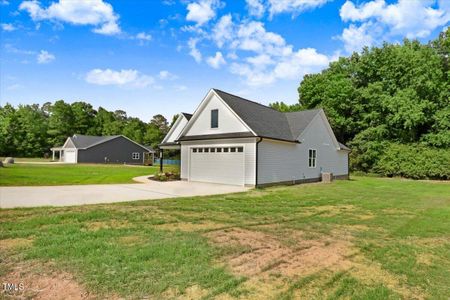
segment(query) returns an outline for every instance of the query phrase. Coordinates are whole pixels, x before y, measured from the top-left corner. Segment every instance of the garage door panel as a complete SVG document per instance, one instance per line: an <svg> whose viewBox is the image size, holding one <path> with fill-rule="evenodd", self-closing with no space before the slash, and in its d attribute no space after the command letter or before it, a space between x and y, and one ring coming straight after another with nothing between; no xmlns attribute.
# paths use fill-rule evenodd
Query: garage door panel
<svg viewBox="0 0 450 300"><path fill-rule="evenodd" d="M64 162L69 163L76 163L76 151L74 150L65 150L64 153Z"/></svg>
<svg viewBox="0 0 450 300"><path fill-rule="evenodd" d="M244 185L244 176L245 172L244 167L244 152L219 152L221 153L213 152L204 153L194 152L191 149L190 154L190 181L197 181L238 185Z"/></svg>

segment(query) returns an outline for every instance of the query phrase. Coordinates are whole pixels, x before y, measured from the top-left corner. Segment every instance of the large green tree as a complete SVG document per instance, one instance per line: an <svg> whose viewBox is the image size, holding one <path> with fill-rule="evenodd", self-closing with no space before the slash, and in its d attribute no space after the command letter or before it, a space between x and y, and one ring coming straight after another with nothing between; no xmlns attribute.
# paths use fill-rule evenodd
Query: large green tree
<svg viewBox="0 0 450 300"><path fill-rule="evenodd" d="M95 122L96 112L92 105L88 103L79 101L81 102L75 102L70 105L72 110L74 121L73 128L75 133L82 134L95 135L96 133Z"/></svg>
<svg viewBox="0 0 450 300"><path fill-rule="evenodd" d="M128 117L126 112L122 110L109 111L101 107L96 110L87 102L76 102L69 104L60 100L53 103L47 102L40 106L36 104L30 105L20 105L16 108L9 104L0 107L0 156L41 156L49 151L51 147L62 144L68 136L75 134L100 135L123 135L139 143L157 147L169 129L168 123L165 117L161 115L155 115L148 124L137 118Z"/></svg>
<svg viewBox="0 0 450 300"><path fill-rule="evenodd" d="M342 57L320 73L305 76L298 89L301 108L308 109L320 107L324 109L339 140L350 145L352 149L352 167L370 172L390 143L401 143L412 147L416 144L447 149L450 147L450 91L449 72L450 28L435 40L426 45L416 41L405 40L402 44L384 44L380 47L364 48L361 53L354 53L348 57ZM283 106L275 102L274 107L283 111Z"/></svg>
<svg viewBox="0 0 450 300"><path fill-rule="evenodd" d="M67 138L75 133L74 122L75 119L73 113L72 108L70 104L66 103L62 100L58 100L51 106L50 110L50 114L48 122L48 132L49 144L54 145L62 145Z"/></svg>

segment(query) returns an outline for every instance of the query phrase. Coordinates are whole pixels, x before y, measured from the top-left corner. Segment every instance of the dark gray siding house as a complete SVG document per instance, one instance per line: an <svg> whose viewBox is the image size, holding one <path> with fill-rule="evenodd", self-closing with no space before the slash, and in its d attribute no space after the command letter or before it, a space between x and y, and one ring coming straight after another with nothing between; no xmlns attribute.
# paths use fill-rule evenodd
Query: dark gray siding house
<svg viewBox="0 0 450 300"><path fill-rule="evenodd" d="M91 136L75 134L67 139L62 147L55 147L51 149L53 152L53 158L55 161L55 153L60 152L59 161L70 163L97 163L126 164L144 164L148 165L153 163L154 151L151 147L141 145L122 135L108 136Z"/></svg>

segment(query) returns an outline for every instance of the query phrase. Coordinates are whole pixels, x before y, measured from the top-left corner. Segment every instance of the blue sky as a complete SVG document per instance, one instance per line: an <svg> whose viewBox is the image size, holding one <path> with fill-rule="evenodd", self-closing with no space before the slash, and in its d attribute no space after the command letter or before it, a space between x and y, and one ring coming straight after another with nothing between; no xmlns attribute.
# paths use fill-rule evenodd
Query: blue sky
<svg viewBox="0 0 450 300"><path fill-rule="evenodd" d="M338 57L360 50L364 45L380 45L383 41L398 42L405 38L416 38L424 42L435 38L450 22L450 0L375 0L371 1L311 0L161 0L74 0L34 1L0 0L0 29L1 37L0 60L0 103L18 104L41 103L63 99L69 102L81 100L112 110L120 109L147 122L154 114L161 113L169 118L180 111L192 112L210 88L219 88L265 104L276 101L298 102L297 86L305 74L318 72Z"/></svg>

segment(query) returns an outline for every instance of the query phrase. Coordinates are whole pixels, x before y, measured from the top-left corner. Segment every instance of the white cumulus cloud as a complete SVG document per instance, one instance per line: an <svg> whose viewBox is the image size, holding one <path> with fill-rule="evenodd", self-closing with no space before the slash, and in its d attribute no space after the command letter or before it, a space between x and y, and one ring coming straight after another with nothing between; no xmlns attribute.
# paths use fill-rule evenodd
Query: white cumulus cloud
<svg viewBox="0 0 450 300"><path fill-rule="evenodd" d="M285 13L292 13L293 15L297 15L305 11L320 7L331 0L268 0L270 6L269 11L272 16L276 14Z"/></svg>
<svg viewBox="0 0 450 300"><path fill-rule="evenodd" d="M250 15L260 18L264 15L265 11L265 9L264 4L262 0L246 0L247 5L249 12Z"/></svg>
<svg viewBox="0 0 450 300"><path fill-rule="evenodd" d="M219 21L215 25L212 30L213 34L212 36L219 48L221 48L226 41L228 41L232 38L233 30L232 16L229 14L222 16Z"/></svg>
<svg viewBox="0 0 450 300"><path fill-rule="evenodd" d="M13 24L7 23L3 23L1 24L0 24L3 31L6 31L10 32L16 30L16 28Z"/></svg>
<svg viewBox="0 0 450 300"><path fill-rule="evenodd" d="M136 35L136 39L145 41L149 41L153 38L152 37L151 35L144 32L141 32Z"/></svg>
<svg viewBox="0 0 450 300"><path fill-rule="evenodd" d="M144 88L150 86L154 84L154 79L150 76L143 74L136 70L132 69L124 69L119 71L108 69L93 69L86 74L85 78L86 82L93 84L100 85L114 85L122 87L137 88Z"/></svg>
<svg viewBox="0 0 450 300"><path fill-rule="evenodd" d="M121 30L118 23L119 16L114 11L112 5L101 0L60 0L57 2L52 2L47 8L43 7L39 1L35 0L28 0L22 2L19 7L20 10L23 10L28 12L34 21L38 21L47 20L59 22L65 22L76 25L88 25L95 26L93 32L106 35L112 35L119 34Z"/></svg>
<svg viewBox="0 0 450 300"><path fill-rule="evenodd" d="M200 1L190 2L187 6L188 13L186 17L186 20L194 22L199 26L203 25L212 19L216 16L216 10L223 4L218 0L198 0Z"/></svg>
<svg viewBox="0 0 450 300"><path fill-rule="evenodd" d="M280 80L300 80L306 74L318 72L327 66L334 57L329 57L312 48L297 49L286 41L282 35L267 30L265 24L261 21L250 18L241 19L231 14L227 14L220 17L218 21L211 25L185 31L192 34L188 42L191 56L199 63L203 61L203 55L208 52L206 63L213 68L218 69L225 66L231 73L242 77L247 85L256 86L270 84ZM257 17L264 15L264 10L273 8L275 13L300 11L308 8L317 7L324 4L326 0L316 1L309 0L287 1L282 0L278 2L267 0L247 1L248 10L254 10L251 14ZM215 45L216 49L212 53L211 50Z"/></svg>
<svg viewBox="0 0 450 300"><path fill-rule="evenodd" d="M160 70L158 77L162 80L174 80L178 78L179 77L166 70L162 70L161 72Z"/></svg>
<svg viewBox="0 0 450 300"><path fill-rule="evenodd" d="M200 51L199 51L197 47L197 43L199 42L199 39L195 38L190 38L188 42L188 46L190 49L190 53L189 53L195 60L198 63L202 61L202 55Z"/></svg>
<svg viewBox="0 0 450 300"><path fill-rule="evenodd" d="M215 56L208 57L206 61L212 67L216 69L220 68L222 65L226 64L226 62L221 52L216 52Z"/></svg>
<svg viewBox="0 0 450 300"><path fill-rule="evenodd" d="M374 0L357 5L351 1L347 0L341 8L340 13L341 19L345 22L352 22L346 30L345 28L340 38L344 43L344 47L348 51L360 50L363 45L369 46L373 44L377 41L379 43L384 40L388 40L405 37L410 38L424 38L430 35L434 30L447 24L450 20L450 5L448 0L423 0L419 1L407 0L399 0L395 3L388 4L385 0Z"/></svg>
<svg viewBox="0 0 450 300"><path fill-rule="evenodd" d="M47 51L45 50L41 50L37 55L37 62L40 64L46 64L52 62L54 59L55 61L55 56Z"/></svg>

